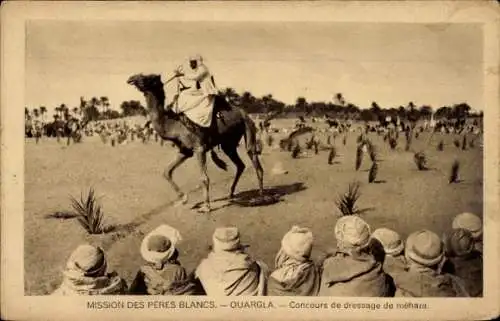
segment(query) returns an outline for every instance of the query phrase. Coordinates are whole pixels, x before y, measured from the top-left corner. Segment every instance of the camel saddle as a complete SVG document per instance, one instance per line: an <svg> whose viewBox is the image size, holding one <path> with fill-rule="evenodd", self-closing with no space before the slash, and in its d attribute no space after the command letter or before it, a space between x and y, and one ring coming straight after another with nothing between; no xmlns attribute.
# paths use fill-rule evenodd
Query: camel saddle
<svg viewBox="0 0 500 321"><path fill-rule="evenodd" d="M179 120L192 132L200 138L201 138L204 144L211 144L218 139L219 133L224 132L230 125L231 112L234 111L232 107L227 101L223 95L217 95L215 98L212 116L212 119L210 127L203 127L197 124L191 120L183 113L178 113Z"/></svg>

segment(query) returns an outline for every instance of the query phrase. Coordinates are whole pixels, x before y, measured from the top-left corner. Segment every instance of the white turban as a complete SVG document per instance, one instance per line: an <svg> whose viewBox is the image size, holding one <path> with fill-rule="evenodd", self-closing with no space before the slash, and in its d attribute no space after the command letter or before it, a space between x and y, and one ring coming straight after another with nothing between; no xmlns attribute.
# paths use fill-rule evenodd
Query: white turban
<svg viewBox="0 0 500 321"><path fill-rule="evenodd" d="M455 229L462 228L471 232L474 239L479 239L482 235L482 223L480 218L476 215L471 213L466 212L460 214L455 217L452 224L452 228Z"/></svg>
<svg viewBox="0 0 500 321"><path fill-rule="evenodd" d="M214 233L212 238L213 240L213 251L229 251L237 249L241 246L240 241L240 235L238 229L235 227L224 227L220 228L217 228Z"/></svg>
<svg viewBox="0 0 500 321"><path fill-rule="evenodd" d="M337 240L337 244L340 249L360 249L364 248L369 245L370 241L370 234L371 234L369 225L362 219L358 216L354 215L349 215L341 217L337 222L334 231Z"/></svg>
<svg viewBox="0 0 500 321"><path fill-rule="evenodd" d="M143 240L140 249L142 257L147 261L151 263L160 264L164 263L174 255L176 245L182 240L182 238L178 230L168 225L164 224L159 226L148 234Z"/></svg>
<svg viewBox="0 0 500 321"><path fill-rule="evenodd" d="M281 243L283 251L288 255L293 258L301 261L310 256L312 248L313 240L313 235L309 228L302 228L297 226L293 226L290 231L287 232L283 238Z"/></svg>

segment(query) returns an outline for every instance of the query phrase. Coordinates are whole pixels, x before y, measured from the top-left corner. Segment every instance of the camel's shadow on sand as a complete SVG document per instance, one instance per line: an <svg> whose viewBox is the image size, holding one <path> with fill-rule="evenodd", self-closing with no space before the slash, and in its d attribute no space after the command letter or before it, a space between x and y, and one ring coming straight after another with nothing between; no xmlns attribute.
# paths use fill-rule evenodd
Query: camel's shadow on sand
<svg viewBox="0 0 500 321"><path fill-rule="evenodd" d="M212 200L212 212L223 208L235 205L242 207L255 207L272 205L282 201L284 196L293 194L307 189L303 182L297 182L291 184L274 186L274 187L265 188L263 195L260 195L258 189L249 190L238 193L231 199L228 196ZM193 206L192 209L200 208L203 202L199 202Z"/></svg>

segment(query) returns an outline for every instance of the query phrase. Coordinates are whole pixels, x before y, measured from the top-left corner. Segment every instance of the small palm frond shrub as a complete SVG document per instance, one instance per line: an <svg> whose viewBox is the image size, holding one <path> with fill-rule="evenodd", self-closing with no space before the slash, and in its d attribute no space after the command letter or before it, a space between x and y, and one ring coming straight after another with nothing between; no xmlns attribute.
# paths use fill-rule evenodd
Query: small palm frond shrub
<svg viewBox="0 0 500 321"><path fill-rule="evenodd" d="M279 142L279 146L281 151L289 151L288 149L289 141L286 139L281 139Z"/></svg>
<svg viewBox="0 0 500 321"><path fill-rule="evenodd" d="M107 135L105 133L101 133L100 135L101 141L104 145L105 144L107 143ZM59 135L58 138L59 140Z"/></svg>
<svg viewBox="0 0 500 321"><path fill-rule="evenodd" d="M261 139L260 138L256 140L256 151L258 155L262 154L263 148L263 144Z"/></svg>
<svg viewBox="0 0 500 321"><path fill-rule="evenodd" d="M463 135L462 146L462 150L466 150L467 148L467 139L466 135Z"/></svg>
<svg viewBox="0 0 500 321"><path fill-rule="evenodd" d="M458 183L459 181L459 172L460 164L458 160L455 160L452 165L449 179L449 183Z"/></svg>
<svg viewBox="0 0 500 321"><path fill-rule="evenodd" d="M394 137L390 137L389 140L389 145L392 150L393 150L397 147L398 141L397 143L397 138Z"/></svg>
<svg viewBox="0 0 500 321"><path fill-rule="evenodd" d="M361 166L363 158L363 144L359 144L357 150L356 154L355 167L356 171L359 170L359 169Z"/></svg>
<svg viewBox="0 0 500 321"><path fill-rule="evenodd" d="M437 150L439 151L443 151L444 149L444 143L442 139L438 144L437 146Z"/></svg>
<svg viewBox="0 0 500 321"><path fill-rule="evenodd" d="M410 130L409 129L406 133L406 140L405 151L409 151L411 147L412 139L412 135Z"/></svg>
<svg viewBox="0 0 500 321"><path fill-rule="evenodd" d="M405 137L407 141L411 138L411 133L410 129L406 129L405 132Z"/></svg>
<svg viewBox="0 0 500 321"><path fill-rule="evenodd" d="M421 151L414 154L414 160L417 167L419 171L428 170L427 163L427 159L425 153Z"/></svg>
<svg viewBox="0 0 500 321"><path fill-rule="evenodd" d="M331 147L328 157L328 164L331 165L332 165L334 160L336 156L336 149L334 145L333 147Z"/></svg>
<svg viewBox="0 0 500 321"><path fill-rule="evenodd" d="M368 151L368 153L372 162L377 162L378 160L378 153L376 148L374 144L369 140L368 141L367 139L366 144Z"/></svg>
<svg viewBox="0 0 500 321"><path fill-rule="evenodd" d="M355 205L361 195L359 191L359 186L360 188L359 182L354 182L349 184L348 190L345 194L340 195L336 201L336 205L340 212L341 212L342 216L359 214L362 211Z"/></svg>
<svg viewBox="0 0 500 321"><path fill-rule="evenodd" d="M274 141L274 137L270 134L268 136L267 134L266 141L267 145L270 147L272 146Z"/></svg>
<svg viewBox="0 0 500 321"><path fill-rule="evenodd" d="M79 200L71 197L72 206L77 217L78 221L83 228L90 234L99 234L104 233L105 229L103 225L103 220L104 214L100 206L97 202L94 190L93 188L90 188L88 193L85 198L82 192Z"/></svg>
<svg viewBox="0 0 500 321"><path fill-rule="evenodd" d="M315 140L314 141L314 136L312 136L306 143L306 149L311 150L313 148Z"/></svg>
<svg viewBox="0 0 500 321"><path fill-rule="evenodd" d="M369 172L368 179L369 183L371 183L375 182L378 171L378 166L377 162L373 162L373 163L371 167Z"/></svg>
<svg viewBox="0 0 500 321"><path fill-rule="evenodd" d="M301 152L301 148L299 143L297 142L293 148L291 156L295 159L296 158L298 158Z"/></svg>

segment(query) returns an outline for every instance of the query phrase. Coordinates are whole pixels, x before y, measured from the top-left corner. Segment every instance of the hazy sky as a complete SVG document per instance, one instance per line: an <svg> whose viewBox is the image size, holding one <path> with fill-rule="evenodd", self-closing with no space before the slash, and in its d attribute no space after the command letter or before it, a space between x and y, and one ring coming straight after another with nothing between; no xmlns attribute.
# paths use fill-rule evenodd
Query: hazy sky
<svg viewBox="0 0 500 321"><path fill-rule="evenodd" d="M79 106L79 97L107 96L114 109L124 100L143 100L143 96L134 88L126 84L126 79L133 73L157 73L170 71L192 53L201 53L220 87L230 86L241 92L248 90L258 97L270 93L286 103L294 103L298 96L304 96L309 101L320 100L329 102L337 91L343 93L346 100L367 108L374 100L384 107L404 105L413 100L417 105L429 104L435 107L465 101L475 109L483 109L482 88L482 32L479 25L463 24L433 25L413 24L313 22L112 22L31 21L27 24L26 53L26 104L30 107L46 106L50 110L63 103L71 107Z"/></svg>

